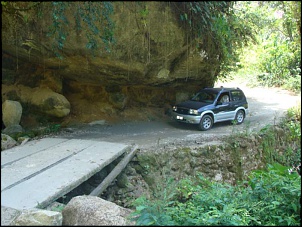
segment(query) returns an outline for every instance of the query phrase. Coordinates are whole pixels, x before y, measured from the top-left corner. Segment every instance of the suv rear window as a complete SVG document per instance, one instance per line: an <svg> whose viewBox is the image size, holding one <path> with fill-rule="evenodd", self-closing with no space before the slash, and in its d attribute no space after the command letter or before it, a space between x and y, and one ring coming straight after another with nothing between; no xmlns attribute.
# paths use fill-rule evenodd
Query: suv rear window
<svg viewBox="0 0 302 227"><path fill-rule="evenodd" d="M244 99L244 95L241 91L237 90L239 91L231 91L231 93L233 101L239 101Z"/></svg>

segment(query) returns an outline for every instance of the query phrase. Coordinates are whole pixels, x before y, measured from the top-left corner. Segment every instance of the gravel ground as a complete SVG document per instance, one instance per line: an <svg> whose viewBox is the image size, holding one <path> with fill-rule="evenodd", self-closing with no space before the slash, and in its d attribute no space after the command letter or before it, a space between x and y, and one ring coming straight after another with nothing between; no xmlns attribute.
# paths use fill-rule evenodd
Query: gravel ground
<svg viewBox="0 0 302 227"><path fill-rule="evenodd" d="M182 146L207 145L221 143L221 138L233 133L258 131L266 125L275 123L283 117L286 110L296 105L301 102L301 96L288 91L276 88L268 88L262 87L252 88L248 87L241 83L230 82L232 83L218 83L214 86L236 87L240 87L244 92L248 100L250 112L246 118L244 123L240 125L233 125L229 122L216 123L210 131L199 131L196 125L181 124L174 122L167 114L161 118L151 121L133 121L110 124L102 120L85 124L81 124L66 128L56 137L83 139L88 139L129 144L137 144L141 150L152 150L164 147L174 146Z"/></svg>

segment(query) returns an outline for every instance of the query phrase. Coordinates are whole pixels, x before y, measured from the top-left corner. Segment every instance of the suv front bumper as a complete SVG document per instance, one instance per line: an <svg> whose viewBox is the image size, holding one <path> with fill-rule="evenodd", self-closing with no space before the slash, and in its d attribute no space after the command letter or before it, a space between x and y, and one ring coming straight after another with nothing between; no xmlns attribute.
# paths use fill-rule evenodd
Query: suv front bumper
<svg viewBox="0 0 302 227"><path fill-rule="evenodd" d="M192 124L199 124L201 119L201 116L199 115L185 115L174 112L172 112L172 115L173 119L179 122L187 123Z"/></svg>

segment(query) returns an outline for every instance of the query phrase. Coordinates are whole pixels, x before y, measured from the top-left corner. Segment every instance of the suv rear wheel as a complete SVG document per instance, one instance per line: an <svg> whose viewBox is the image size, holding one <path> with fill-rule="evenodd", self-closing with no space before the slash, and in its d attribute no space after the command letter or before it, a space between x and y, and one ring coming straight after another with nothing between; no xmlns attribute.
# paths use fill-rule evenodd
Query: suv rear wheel
<svg viewBox="0 0 302 227"><path fill-rule="evenodd" d="M245 116L245 114L243 110L238 110L235 117L236 124L240 124L243 123Z"/></svg>
<svg viewBox="0 0 302 227"><path fill-rule="evenodd" d="M213 125L213 118L209 115L204 115L201 120L199 124L199 129L203 131L205 131L211 129Z"/></svg>

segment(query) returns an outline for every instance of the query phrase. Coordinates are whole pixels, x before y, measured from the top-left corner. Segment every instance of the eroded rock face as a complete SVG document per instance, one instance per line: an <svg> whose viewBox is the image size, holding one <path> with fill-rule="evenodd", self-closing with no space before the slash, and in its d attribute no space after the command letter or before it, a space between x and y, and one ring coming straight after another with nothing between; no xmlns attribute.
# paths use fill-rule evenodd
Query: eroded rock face
<svg viewBox="0 0 302 227"><path fill-rule="evenodd" d="M81 31L74 29L76 25L72 17L75 4L71 4L67 16L69 23L67 30L68 35L64 44L63 51L55 50L52 44L57 44L53 37L47 36L47 26L51 25L51 17L49 9L45 7L43 20L36 20L32 14L27 16L33 20L27 23L13 20L13 16L6 14L1 17L4 21L2 40L2 47L4 52L25 62L37 64L44 69L44 73L52 69L61 77L83 82L90 82L96 84L137 84L160 85L171 83L175 84L185 82L181 79L203 82L208 85L212 83L219 66L214 51L209 49L213 40L209 38L206 44L199 40L188 40L186 32L179 24L169 5L163 2L147 2L144 7L148 8L148 14L145 19L140 18L141 9L133 2L113 2L114 12L112 19L115 24L114 34L116 42L110 46L110 52L106 52L101 44L95 55L85 47L87 43L87 29L83 27ZM59 51L63 59L56 58L54 51ZM20 33L18 38L13 28L17 28ZM50 7L52 3L44 3ZM14 40L18 42L14 46ZM29 70L35 70L32 66ZM29 10L29 14L34 12Z"/></svg>
<svg viewBox="0 0 302 227"><path fill-rule="evenodd" d="M43 19L36 19L37 12L31 10L22 12L23 17L29 21L17 20L11 15L6 13L2 14L2 52L3 64L2 68L3 76L2 83L9 85L22 85L33 89L38 88L49 89L65 97L70 103L73 118L87 111L87 105L93 108L97 107L89 117L94 121L93 115L103 112L104 116L115 116L127 108L148 107L162 107L173 104L180 99L179 92L190 95L202 87L212 86L219 71L219 64L212 37L205 37L198 39L189 39L188 35L169 6L166 2L143 2L149 13L142 18L142 8L134 2L113 2L114 14L110 17L115 24L114 35L116 42L110 45L110 52L104 51L104 46L100 44L93 54L87 47L87 28L83 27L80 31L74 29L76 25L72 17L76 6L72 2L66 12L70 23L65 32L69 35L66 39L62 50L55 49L57 42L54 37L47 36L52 16L49 8L53 7L51 2L43 2L43 7L39 9L43 15ZM51 115L61 117L68 115L68 103L57 95L43 102L44 111ZM54 102L62 102L63 104L53 109L49 109L49 104ZM41 98L37 95L31 102L42 104ZM63 59L57 58L55 52L59 52Z"/></svg>

